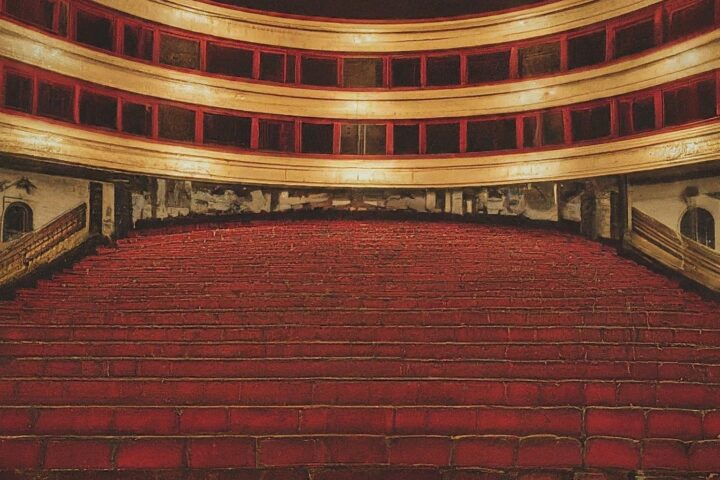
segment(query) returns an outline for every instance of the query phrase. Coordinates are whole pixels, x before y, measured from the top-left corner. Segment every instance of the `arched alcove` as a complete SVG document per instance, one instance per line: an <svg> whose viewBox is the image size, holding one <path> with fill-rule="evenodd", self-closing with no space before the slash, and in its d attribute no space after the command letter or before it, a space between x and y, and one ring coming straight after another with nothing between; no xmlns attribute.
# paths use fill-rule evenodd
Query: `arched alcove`
<svg viewBox="0 0 720 480"><path fill-rule="evenodd" d="M2 230L2 242L12 241L33 230L33 212L28 204L21 202L14 202L7 207L3 215Z"/></svg>
<svg viewBox="0 0 720 480"><path fill-rule="evenodd" d="M684 214L681 221L681 233L685 236L702 244L710 248L715 248L715 220L710 212L702 208L690 208Z"/></svg>

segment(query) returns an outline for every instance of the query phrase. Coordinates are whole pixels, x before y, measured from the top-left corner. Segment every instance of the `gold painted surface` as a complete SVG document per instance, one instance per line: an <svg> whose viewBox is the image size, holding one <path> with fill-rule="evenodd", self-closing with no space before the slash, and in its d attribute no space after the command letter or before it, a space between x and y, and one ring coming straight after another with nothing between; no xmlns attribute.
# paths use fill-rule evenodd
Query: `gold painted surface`
<svg viewBox="0 0 720 480"><path fill-rule="evenodd" d="M716 159L720 146L720 120L684 129L609 143L517 154L454 157L428 156L424 158L401 159L393 158L368 160L357 156L341 159L324 156L284 156L268 154L231 152L213 149L162 143L87 130L24 116L0 112L0 153L38 158L59 163L124 172L219 182L277 185L340 187L448 187L507 184L559 180L635 172L695 163Z"/></svg>
<svg viewBox="0 0 720 480"><path fill-rule="evenodd" d="M658 4L661 0L565 0L515 11L455 20L385 23L322 21L261 14L190 0L95 0L95 3L147 20L201 34L265 45L324 51L357 52L388 52L423 51L472 47L516 41L564 32L607 20Z"/></svg>
<svg viewBox="0 0 720 480"><path fill-rule="evenodd" d="M335 119L419 119L486 115L521 112L594 100L632 92L720 68L720 29L642 56L593 69L546 78L474 87L407 91L383 91L365 92L298 88L237 80L228 80L141 63L76 45L0 19L0 56L27 63L61 74L133 93L210 107L225 108L248 112Z"/></svg>

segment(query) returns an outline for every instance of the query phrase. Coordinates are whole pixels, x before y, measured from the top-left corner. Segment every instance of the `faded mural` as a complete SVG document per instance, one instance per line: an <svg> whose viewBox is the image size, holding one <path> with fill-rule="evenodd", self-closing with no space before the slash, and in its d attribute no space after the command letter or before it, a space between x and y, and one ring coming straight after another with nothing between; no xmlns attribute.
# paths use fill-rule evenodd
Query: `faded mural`
<svg viewBox="0 0 720 480"><path fill-rule="evenodd" d="M600 179L563 183L551 182L509 186L454 189L404 190L384 189L301 189L239 185L226 185L180 180L153 179L132 189L132 221L195 216L323 210L344 211L403 211L423 213L440 213L458 215L519 217L530 220L556 222L567 221L581 224L584 232L593 237L613 238L612 200L617 191L616 179Z"/></svg>

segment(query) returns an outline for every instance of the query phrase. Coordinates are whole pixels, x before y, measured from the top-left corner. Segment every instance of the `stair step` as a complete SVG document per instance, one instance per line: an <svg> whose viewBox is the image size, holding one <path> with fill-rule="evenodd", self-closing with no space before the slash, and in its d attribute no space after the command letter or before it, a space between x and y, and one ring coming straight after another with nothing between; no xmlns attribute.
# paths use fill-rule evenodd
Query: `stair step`
<svg viewBox="0 0 720 480"><path fill-rule="evenodd" d="M452 223L311 220L172 227L133 235L84 259L0 305L0 479L5 480L129 480L272 479L293 480L566 480L571 471L610 472L619 478L700 475L720 470L720 311L718 304L681 289L677 283L617 255L613 248L552 230Z"/></svg>

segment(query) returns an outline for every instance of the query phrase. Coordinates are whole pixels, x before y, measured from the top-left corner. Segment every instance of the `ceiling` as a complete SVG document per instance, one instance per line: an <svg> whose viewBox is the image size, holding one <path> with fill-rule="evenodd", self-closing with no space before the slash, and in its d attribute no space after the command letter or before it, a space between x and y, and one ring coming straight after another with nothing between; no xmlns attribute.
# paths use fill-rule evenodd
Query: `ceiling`
<svg viewBox="0 0 720 480"><path fill-rule="evenodd" d="M507 9L534 5L548 2L548 0L214 0L215 2L268 12L297 15L346 19L371 20L404 20L452 17L488 13Z"/></svg>

